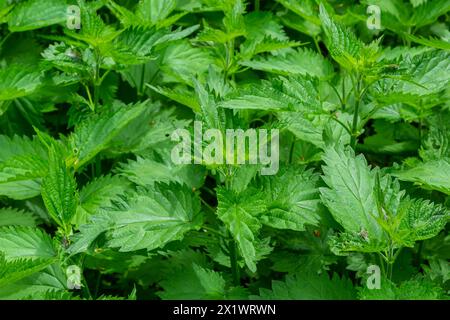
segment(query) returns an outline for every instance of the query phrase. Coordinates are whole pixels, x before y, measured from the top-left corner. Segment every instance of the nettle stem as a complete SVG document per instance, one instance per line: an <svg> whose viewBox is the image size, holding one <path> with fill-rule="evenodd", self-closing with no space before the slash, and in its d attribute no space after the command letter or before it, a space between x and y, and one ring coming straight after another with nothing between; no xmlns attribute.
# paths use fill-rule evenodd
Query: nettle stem
<svg viewBox="0 0 450 320"><path fill-rule="evenodd" d="M362 98L361 93L361 89L362 81L360 76L359 73L356 77L356 82L353 76L352 78L355 101L355 106L353 116L352 126L351 133L351 142L350 144L353 149L356 149L358 134L359 136L358 127L359 111L361 99Z"/></svg>
<svg viewBox="0 0 450 320"><path fill-rule="evenodd" d="M255 11L259 11L260 9L260 0L255 0Z"/></svg>
<svg viewBox="0 0 450 320"><path fill-rule="evenodd" d="M232 274L233 282L235 286L239 286L240 284L240 270L238 262L238 257L239 259L237 244L230 232L229 233L229 238L228 243L229 251L230 265ZM227 168L226 176L225 181L225 186L227 190L231 190L232 188L231 177L231 172L230 168Z"/></svg>
<svg viewBox="0 0 450 320"><path fill-rule="evenodd" d="M237 245L235 240L230 236L231 240L229 242L230 262L231 269L232 273L233 282L235 286L239 286L240 284L240 271L238 263L238 258Z"/></svg>

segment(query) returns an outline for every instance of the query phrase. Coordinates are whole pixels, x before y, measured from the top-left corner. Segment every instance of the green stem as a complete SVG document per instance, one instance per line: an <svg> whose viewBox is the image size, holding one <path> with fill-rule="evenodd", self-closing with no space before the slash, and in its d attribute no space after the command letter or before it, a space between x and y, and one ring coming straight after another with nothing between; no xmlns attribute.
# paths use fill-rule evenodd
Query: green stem
<svg viewBox="0 0 450 320"><path fill-rule="evenodd" d="M141 76L141 80L140 87L138 90L138 95L141 99L144 95L145 85L145 78L146 68L146 64L145 62L142 66Z"/></svg>
<svg viewBox="0 0 450 320"><path fill-rule="evenodd" d="M361 82L359 74L356 78L356 83L353 79L353 83L355 98L355 108L353 116L352 129L351 142L351 146L354 150L355 149L357 144L358 128L358 124L359 112L361 96L360 87Z"/></svg>
<svg viewBox="0 0 450 320"><path fill-rule="evenodd" d="M239 286L240 284L240 272L238 262L237 244L236 243L234 239L231 239L229 242L230 260L233 282L235 286Z"/></svg>
<svg viewBox="0 0 450 320"><path fill-rule="evenodd" d="M346 101L347 99L345 89L345 74L343 74L342 81L342 109L345 110L346 102L348 101Z"/></svg>
<svg viewBox="0 0 450 320"><path fill-rule="evenodd" d="M216 211L212 206L207 203L204 199L200 197L201 202L213 213L217 212Z"/></svg>
<svg viewBox="0 0 450 320"><path fill-rule="evenodd" d="M220 238L224 238L225 236L220 232L214 229L204 225L204 226L201 227L206 231L216 235L220 237Z"/></svg>
<svg viewBox="0 0 450 320"><path fill-rule="evenodd" d="M420 267L421 261L421 257L423 249L423 241L421 241L420 243L419 241L417 256L417 262L419 267Z"/></svg>
<svg viewBox="0 0 450 320"><path fill-rule="evenodd" d="M292 140L289 154L289 164L291 164L293 160L294 151L295 147L295 138L293 138L293 142Z"/></svg>
<svg viewBox="0 0 450 320"><path fill-rule="evenodd" d="M316 49L318 52L319 53L321 53L321 49L319 43L317 39L317 37L313 37L314 42Z"/></svg>
<svg viewBox="0 0 450 320"><path fill-rule="evenodd" d="M97 299L101 281L101 272L99 272L97 277L95 289L94 294L95 299Z"/></svg>
<svg viewBox="0 0 450 320"><path fill-rule="evenodd" d="M355 109L353 117L352 130L351 142L351 146L354 150L356 148L357 142L357 129L358 123L359 105L359 101L357 101L355 107Z"/></svg>
<svg viewBox="0 0 450 320"><path fill-rule="evenodd" d="M0 52L1 54L1 50L4 44L13 34L13 32L11 32L7 34L0 42Z"/></svg>
<svg viewBox="0 0 450 320"><path fill-rule="evenodd" d="M240 284L240 271L238 261L238 253L237 246L236 242L231 234L229 234L229 249L230 257L229 255L230 261L230 265L232 273L233 282L235 286L239 286ZM227 189L227 190L231 190L232 186L230 180L231 176L229 172L231 170L228 170L227 175L225 179L225 185Z"/></svg>
<svg viewBox="0 0 450 320"><path fill-rule="evenodd" d="M260 0L255 0L255 11L259 11L260 9Z"/></svg>
<svg viewBox="0 0 450 320"><path fill-rule="evenodd" d="M344 109L344 102L335 86L334 85L330 83L330 85L333 90L338 98L340 103L341 103L341 108Z"/></svg>
<svg viewBox="0 0 450 320"><path fill-rule="evenodd" d="M382 271L385 277L387 277L386 271L382 255L381 254L381 253L378 254L379 260L379 262L381 266Z"/></svg>
<svg viewBox="0 0 450 320"><path fill-rule="evenodd" d="M91 110L95 112L95 105L92 99L92 98L89 87L86 85L84 85L89 101L90 106Z"/></svg>

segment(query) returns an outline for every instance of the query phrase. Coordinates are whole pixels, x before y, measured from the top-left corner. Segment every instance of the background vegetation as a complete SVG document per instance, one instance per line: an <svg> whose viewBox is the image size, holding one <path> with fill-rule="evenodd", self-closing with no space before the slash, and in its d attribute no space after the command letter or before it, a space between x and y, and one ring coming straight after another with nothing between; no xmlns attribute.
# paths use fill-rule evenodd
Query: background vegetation
<svg viewBox="0 0 450 320"><path fill-rule="evenodd" d="M450 240L448 229L450 198L450 0L293 1L191 0L109 0L87 1L43 0L0 0L0 299L448 299ZM170 161L171 135L176 128L192 128L192 120L201 120L205 128L280 129L280 171L275 176L260 176L256 165L175 165ZM381 269L381 288L372 290L367 287L368 269L373 264ZM381 30L369 29L366 21L376 17L366 9L375 4L381 11ZM81 289L73 288L72 270L80 270ZM68 5L78 5L81 29L76 29L77 13Z"/></svg>

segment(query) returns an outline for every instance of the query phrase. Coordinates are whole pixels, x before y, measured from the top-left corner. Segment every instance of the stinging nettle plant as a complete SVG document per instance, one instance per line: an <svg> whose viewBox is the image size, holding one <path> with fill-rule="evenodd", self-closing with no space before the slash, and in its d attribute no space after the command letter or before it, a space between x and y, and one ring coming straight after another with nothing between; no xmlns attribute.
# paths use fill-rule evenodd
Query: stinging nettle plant
<svg viewBox="0 0 450 320"><path fill-rule="evenodd" d="M449 1L406 0L339 3L334 1L152 0L131 1L121 0L29 0L0 2L0 299L448 299L450 287L448 223L450 216L450 102ZM177 142L171 139L173 132L195 133L195 122L226 137L227 130L279 130L279 149L274 151L281 164L276 175L261 175L262 164L251 164L250 141L233 140L238 161L215 163L198 159L194 163L176 164L170 155ZM380 7L381 30L367 30L367 5ZM373 264L381 268L381 288L367 288L367 271ZM68 6L80 8L80 29L67 28ZM80 286L72 285L72 273L79 271ZM205 143L192 146L197 151L209 146ZM225 144L221 154L227 156Z"/></svg>

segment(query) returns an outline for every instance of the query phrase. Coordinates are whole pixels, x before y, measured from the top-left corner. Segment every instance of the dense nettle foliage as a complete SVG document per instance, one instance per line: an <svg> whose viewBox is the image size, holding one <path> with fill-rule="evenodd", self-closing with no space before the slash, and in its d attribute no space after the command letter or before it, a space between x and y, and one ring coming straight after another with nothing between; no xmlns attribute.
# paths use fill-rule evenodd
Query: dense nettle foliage
<svg viewBox="0 0 450 320"><path fill-rule="evenodd" d="M450 201L450 0L363 0L359 1L291 0L0 0L0 299L448 299L450 290L450 238L449 231ZM262 175L261 164L209 163L176 164L172 160L173 134L178 128L194 132L194 121L200 121L205 129L279 130L279 171L274 175ZM250 150L243 148L243 159L251 159Z"/></svg>

